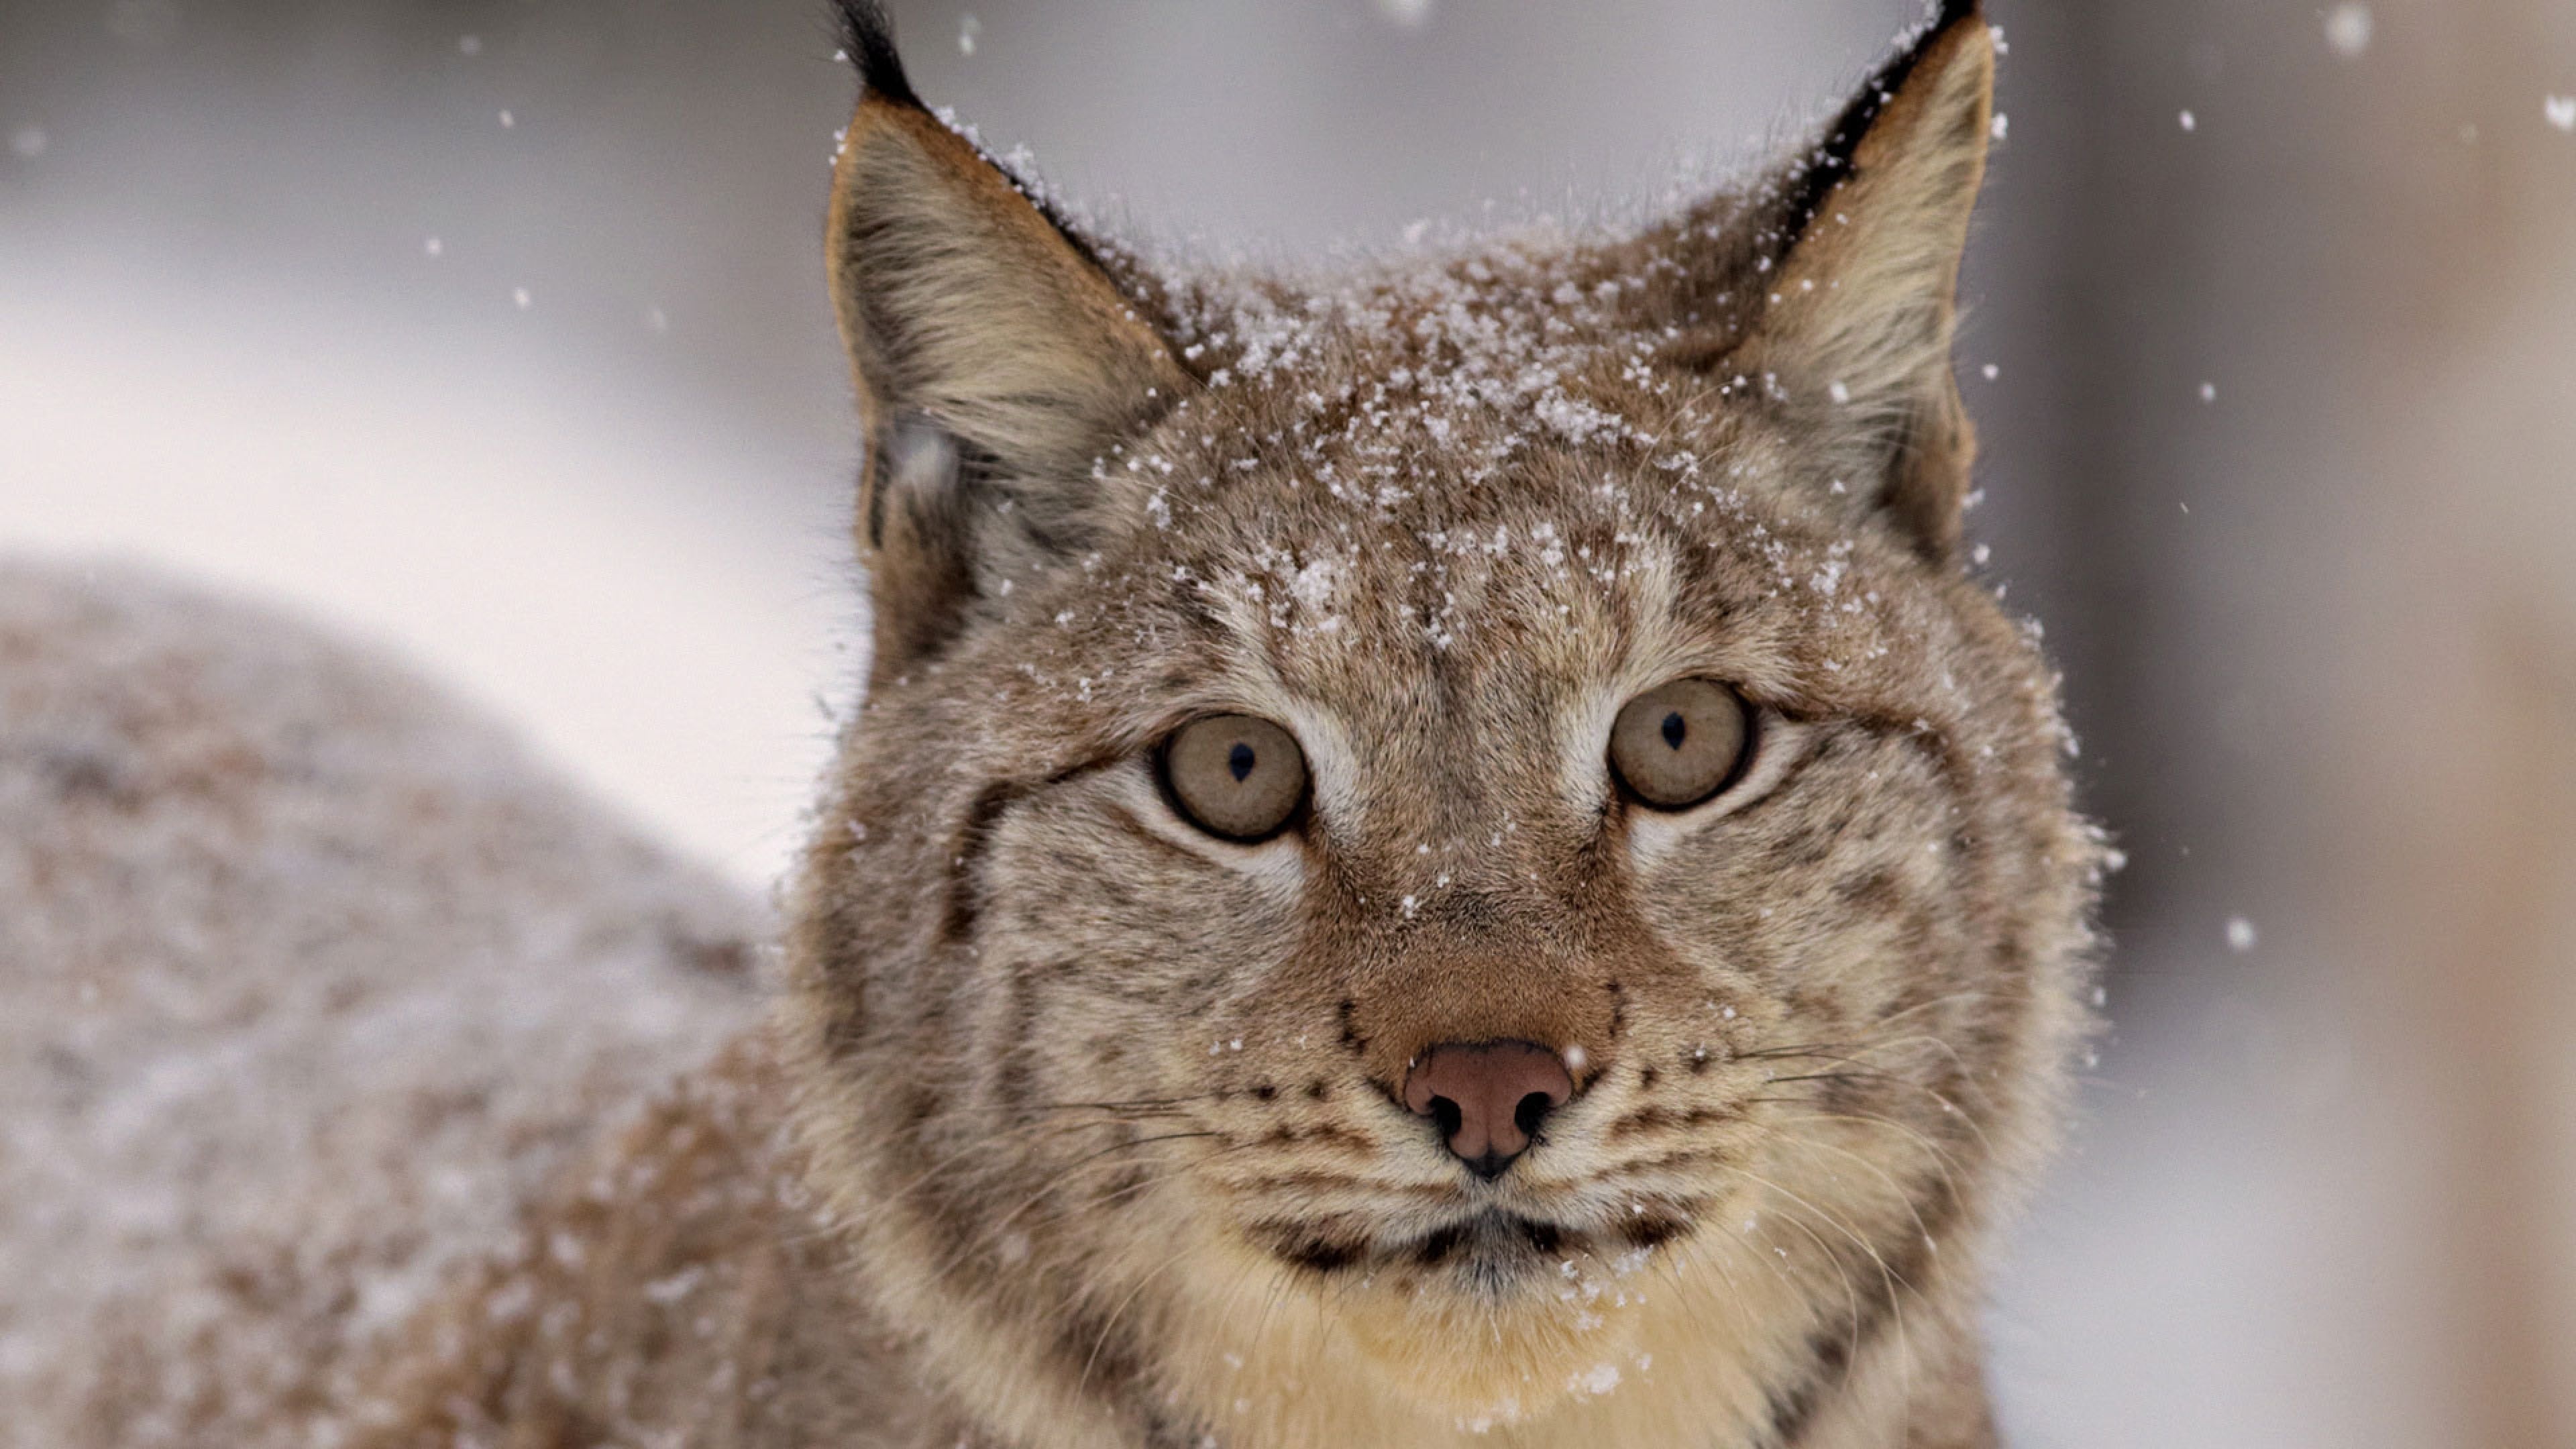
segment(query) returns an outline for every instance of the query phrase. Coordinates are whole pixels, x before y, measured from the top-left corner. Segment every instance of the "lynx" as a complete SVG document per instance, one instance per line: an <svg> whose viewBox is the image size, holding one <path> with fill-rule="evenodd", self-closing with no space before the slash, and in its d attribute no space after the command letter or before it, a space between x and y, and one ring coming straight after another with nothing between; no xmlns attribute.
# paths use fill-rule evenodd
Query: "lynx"
<svg viewBox="0 0 2576 1449"><path fill-rule="evenodd" d="M1516 1445L1981 1445L1992 1440L1975 1320L1985 1238L2057 1107L2082 992L2098 843L2069 809L2052 676L1957 559L1972 440L1950 367L1956 273L1991 135L1992 35L1973 4L1952 4L1875 77L1811 150L1764 182L1621 238L1521 238L1330 282L1174 276L1075 229L919 105L872 10L849 8L866 95L845 141L831 216L834 289L874 447L861 502L877 622L870 688L803 876L784 1029L811 1178L916 1381L994 1444L1437 1445L1489 1433Z"/></svg>
<svg viewBox="0 0 2576 1449"><path fill-rule="evenodd" d="M1325 277L1218 274L1099 238L923 106L872 3L841 6L863 93L836 160L829 275L866 429L855 531L871 584L873 655L789 903L785 977L771 1026L684 1079L525 1212L517 1245L455 1279L344 1391L315 1391L341 1444L1327 1449L1356 1445L1990 1446L1978 1309L1993 1232L2053 1133L2082 1038L2103 843L2071 807L2054 675L1959 557L1973 441L1950 365L1956 278L1990 138L1993 39L1973 0L1945 4L1813 143L1756 182L1619 233L1522 232Z"/></svg>

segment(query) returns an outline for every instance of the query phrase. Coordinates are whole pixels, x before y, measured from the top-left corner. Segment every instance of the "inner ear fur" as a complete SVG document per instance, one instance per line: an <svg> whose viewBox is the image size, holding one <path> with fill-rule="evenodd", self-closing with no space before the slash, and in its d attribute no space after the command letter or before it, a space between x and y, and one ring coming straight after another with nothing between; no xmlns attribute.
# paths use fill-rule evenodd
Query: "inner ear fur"
<svg viewBox="0 0 2576 1449"><path fill-rule="evenodd" d="M859 514L862 551L871 561L880 647L919 650L937 642L921 621L962 618L963 602L922 589L965 589L1041 567L1092 537L1117 506L1094 476L1094 461L1177 399L1189 378L1078 235L921 104L905 76L881 12L863 0L845 0L841 14L864 89L837 161L828 223L829 281L867 432ZM934 427L953 443L945 467L928 466L917 447L895 448L898 433Z"/></svg>
<svg viewBox="0 0 2576 1449"><path fill-rule="evenodd" d="M1951 363L1958 273L1986 163L1992 120L1994 42L1976 4L1953 0L1917 39L1871 79L1785 186L1772 234L1783 244L1767 274L1738 369L1776 374L1818 416L1837 477L1933 560L1956 557L1975 444Z"/></svg>

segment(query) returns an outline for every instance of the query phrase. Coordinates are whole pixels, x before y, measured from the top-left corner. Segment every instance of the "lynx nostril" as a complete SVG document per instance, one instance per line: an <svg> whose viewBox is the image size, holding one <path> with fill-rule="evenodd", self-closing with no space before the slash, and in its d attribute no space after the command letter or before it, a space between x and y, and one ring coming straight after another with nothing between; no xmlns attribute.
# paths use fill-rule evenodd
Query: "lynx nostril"
<svg viewBox="0 0 2576 1449"><path fill-rule="evenodd" d="M1554 1052L1525 1040L1476 1043L1447 1043L1434 1047L1415 1060L1405 1077L1404 1102L1410 1111L1431 1119L1448 1149L1481 1177L1496 1178L1529 1147L1546 1115L1575 1096L1576 1086L1563 1060Z"/></svg>
<svg viewBox="0 0 2576 1449"><path fill-rule="evenodd" d="M1433 1096L1430 1101L1428 1112L1444 1143L1457 1136L1464 1125L1464 1113L1456 1102L1445 1096Z"/></svg>
<svg viewBox="0 0 2576 1449"><path fill-rule="evenodd" d="M1559 1099L1543 1091L1526 1094L1514 1110L1513 1121L1525 1138L1534 1138L1541 1120L1557 1105Z"/></svg>

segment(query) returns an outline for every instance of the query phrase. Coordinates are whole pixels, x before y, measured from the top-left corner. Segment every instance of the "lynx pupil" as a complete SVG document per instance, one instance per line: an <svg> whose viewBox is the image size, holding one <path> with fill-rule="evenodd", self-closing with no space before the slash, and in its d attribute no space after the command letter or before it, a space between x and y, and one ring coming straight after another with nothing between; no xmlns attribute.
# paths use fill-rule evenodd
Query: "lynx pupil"
<svg viewBox="0 0 2576 1449"><path fill-rule="evenodd" d="M1715 796L1747 764L1756 721L1741 698L1727 685L1708 679L1682 679L1636 697L1620 711L1613 726L1609 752L1610 771L1631 796L1651 809L1686 809Z"/></svg>
<svg viewBox="0 0 2576 1449"><path fill-rule="evenodd" d="M1287 827L1303 804L1308 785L1305 759L1294 737L1276 723L1251 715L1223 715L1197 719L1174 732L1160 752L1160 770L1168 799L1187 822L1219 838L1246 843L1263 841Z"/></svg>

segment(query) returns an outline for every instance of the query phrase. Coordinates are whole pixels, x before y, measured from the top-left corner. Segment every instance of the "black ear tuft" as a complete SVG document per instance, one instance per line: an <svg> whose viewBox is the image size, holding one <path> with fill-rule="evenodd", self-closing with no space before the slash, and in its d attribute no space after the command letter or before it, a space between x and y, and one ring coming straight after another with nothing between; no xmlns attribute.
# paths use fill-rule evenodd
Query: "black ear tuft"
<svg viewBox="0 0 2576 1449"><path fill-rule="evenodd" d="M889 102L916 110L926 110L907 78L893 36L892 25L879 0L836 0L835 6L845 52L859 72L864 88Z"/></svg>
<svg viewBox="0 0 2576 1449"><path fill-rule="evenodd" d="M1892 100L1935 44L1958 25L1981 21L1982 0L1939 0L1939 10L1871 78L1831 125L1798 174L1791 179L1786 209L1781 213L1781 241L1791 243L1805 233L1835 186L1850 178L1857 149L1886 105Z"/></svg>

